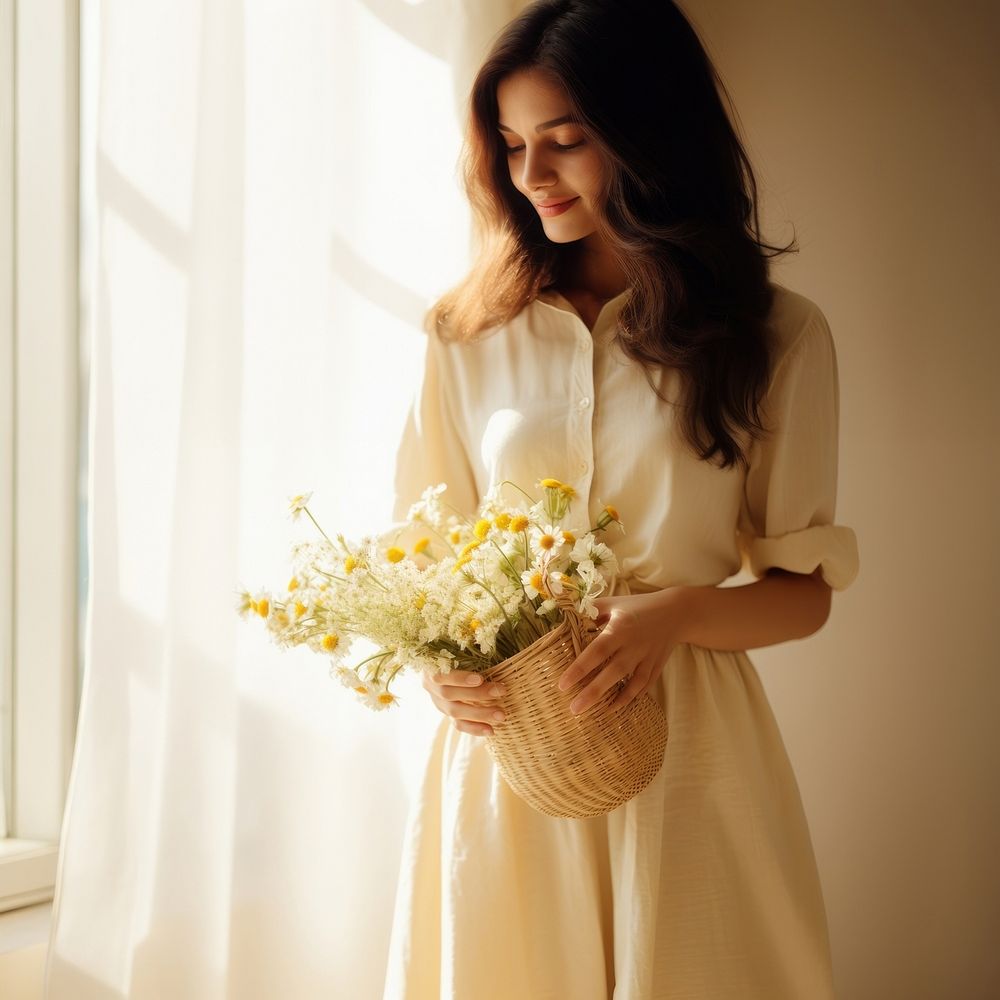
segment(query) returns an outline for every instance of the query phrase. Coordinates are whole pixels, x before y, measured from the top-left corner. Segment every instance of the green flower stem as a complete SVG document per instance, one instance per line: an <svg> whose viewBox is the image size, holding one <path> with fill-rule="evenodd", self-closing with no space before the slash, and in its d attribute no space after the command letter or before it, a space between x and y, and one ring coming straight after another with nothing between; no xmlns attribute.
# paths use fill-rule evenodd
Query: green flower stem
<svg viewBox="0 0 1000 1000"><path fill-rule="evenodd" d="M510 568L514 579L520 587L524 596L525 600L529 600L526 590L521 579L520 574L511 562L502 548L492 537L490 542L497 548L504 560ZM524 562L528 563L526 557Z"/></svg>
<svg viewBox="0 0 1000 1000"><path fill-rule="evenodd" d="M454 556L456 549L447 538L447 537L432 526L426 525L433 534L437 535ZM418 522L423 524L426 522Z"/></svg>
<svg viewBox="0 0 1000 1000"><path fill-rule="evenodd" d="M449 508L460 520L465 522L465 524L474 528L475 522L469 519L469 517L457 508L446 501L441 501L442 505Z"/></svg>
<svg viewBox="0 0 1000 1000"><path fill-rule="evenodd" d="M320 526L306 505L299 509L306 511L305 512L313 523L330 545L333 546L333 543Z"/></svg>
<svg viewBox="0 0 1000 1000"><path fill-rule="evenodd" d="M532 496L525 491L517 484L509 480L503 480L500 485L510 485L520 492L529 500L533 503L537 502L536 498Z"/></svg>
<svg viewBox="0 0 1000 1000"><path fill-rule="evenodd" d="M501 612L508 626L513 627L512 623L507 615L503 606L496 596L487 584L483 581L473 577L473 580L485 591L491 596Z"/></svg>
<svg viewBox="0 0 1000 1000"><path fill-rule="evenodd" d="M381 651L359 662L356 669L373 660L384 660L385 658L394 655L392 650ZM377 681L379 677L379 667L376 667L372 678Z"/></svg>

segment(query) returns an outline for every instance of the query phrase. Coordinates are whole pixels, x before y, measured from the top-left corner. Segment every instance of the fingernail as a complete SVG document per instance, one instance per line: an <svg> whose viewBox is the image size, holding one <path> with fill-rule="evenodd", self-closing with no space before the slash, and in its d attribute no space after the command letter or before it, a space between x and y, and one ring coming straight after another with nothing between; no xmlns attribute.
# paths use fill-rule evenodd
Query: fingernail
<svg viewBox="0 0 1000 1000"><path fill-rule="evenodd" d="M495 711L492 716L493 719L497 721L502 721L506 718L502 711Z"/></svg>
<svg viewBox="0 0 1000 1000"><path fill-rule="evenodd" d="M580 701L575 701L570 704L570 709L573 714L579 714L582 706Z"/></svg>
<svg viewBox="0 0 1000 1000"><path fill-rule="evenodd" d="M476 674L469 678L468 683L470 685L478 685L482 683L483 679L481 675Z"/></svg>

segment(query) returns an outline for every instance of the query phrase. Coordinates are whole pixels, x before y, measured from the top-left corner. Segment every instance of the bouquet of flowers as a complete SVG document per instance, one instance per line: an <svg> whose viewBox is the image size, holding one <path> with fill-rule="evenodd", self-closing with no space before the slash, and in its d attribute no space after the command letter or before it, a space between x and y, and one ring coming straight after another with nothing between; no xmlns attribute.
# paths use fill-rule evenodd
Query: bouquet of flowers
<svg viewBox="0 0 1000 1000"><path fill-rule="evenodd" d="M307 508L311 493L290 497L290 512L295 519L303 512L314 522L324 540L299 544L293 547L293 574L284 593L239 591L238 612L245 617L260 616L278 646L304 645L331 658L331 675L356 692L365 705L378 711L397 702L390 683L403 668L446 673L452 669L484 671L510 657L556 627L562 617L556 597L569 593L579 614L596 618L594 602L618 567L614 553L597 535L613 524L624 532L617 510L605 505L594 528L583 530L565 524L575 490L553 478L539 480L544 495L538 502L525 492L529 508L501 505L499 486L483 502L473 522L441 500L447 484L430 485L410 509L405 523L352 544L339 533L332 542ZM376 643L378 651L351 667L352 651L358 638Z"/></svg>
<svg viewBox="0 0 1000 1000"><path fill-rule="evenodd" d="M447 484L428 486L400 524L352 543L339 533L331 541L308 509L311 492L290 498L290 516L308 515L323 538L292 547L293 574L284 593L239 589L238 612L246 618L259 616L277 645L305 645L331 659L331 674L377 711L398 702L390 684L402 669L446 673L453 669L481 672L486 680L503 680L507 690L504 706L507 717L485 741L509 785L536 808L551 815L582 816L605 813L638 792L660 770L667 726L658 705L647 695L600 716L595 710L610 707L618 689L613 687L591 711L578 718L567 710L576 690L558 691L557 679L599 631L595 602L619 567L613 551L598 535L612 527L625 531L616 508L605 504L592 527L580 527L569 517L575 490L555 478L539 479L540 500L507 480L490 491L472 520L442 500ZM525 498L516 505L503 504L500 491L508 484ZM354 647L365 641L378 647L359 661Z"/></svg>

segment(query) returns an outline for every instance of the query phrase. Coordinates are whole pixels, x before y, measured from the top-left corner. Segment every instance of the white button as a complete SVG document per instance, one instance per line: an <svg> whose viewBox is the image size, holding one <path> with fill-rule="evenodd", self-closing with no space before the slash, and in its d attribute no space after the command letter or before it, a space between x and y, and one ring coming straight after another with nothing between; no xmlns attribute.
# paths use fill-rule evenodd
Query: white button
<svg viewBox="0 0 1000 1000"><path fill-rule="evenodd" d="M585 409L589 406L591 401L589 397L582 397L579 401L578 405L580 409Z"/></svg>
<svg viewBox="0 0 1000 1000"><path fill-rule="evenodd" d="M579 465L579 471L582 473L586 473L588 470L588 462L581 462Z"/></svg>
<svg viewBox="0 0 1000 1000"><path fill-rule="evenodd" d="M578 343L578 350L581 352L586 352L591 345L591 341L580 340Z"/></svg>

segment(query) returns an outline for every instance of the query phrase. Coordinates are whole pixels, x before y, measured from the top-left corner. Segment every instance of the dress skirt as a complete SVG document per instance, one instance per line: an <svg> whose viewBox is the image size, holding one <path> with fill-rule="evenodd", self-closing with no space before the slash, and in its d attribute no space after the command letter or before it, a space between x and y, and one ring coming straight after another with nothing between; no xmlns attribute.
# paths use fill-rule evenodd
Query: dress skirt
<svg viewBox="0 0 1000 1000"><path fill-rule="evenodd" d="M652 691L667 715L669 734L663 766L653 781L637 796L609 814L581 820L546 816L524 803L501 778L482 737L459 732L443 717L433 740L420 792L410 809L383 1000L831 1000L834 996L826 914L810 836L794 772L756 669L745 652L723 652L682 644L674 649Z"/></svg>

